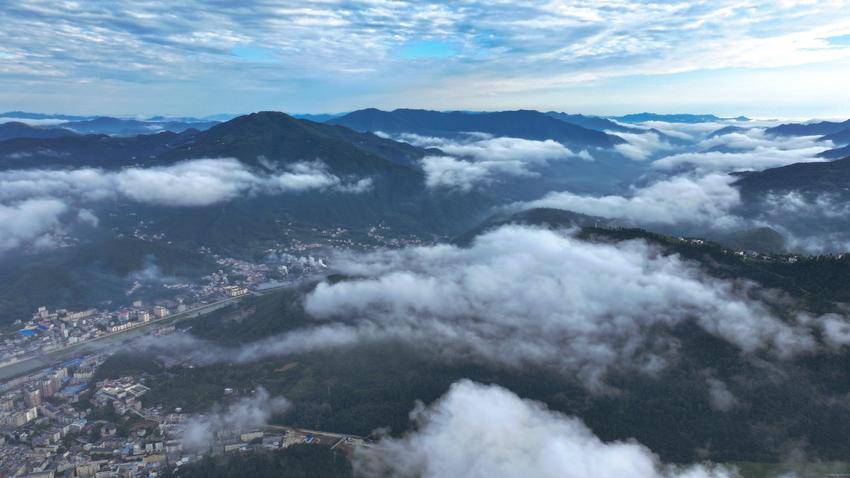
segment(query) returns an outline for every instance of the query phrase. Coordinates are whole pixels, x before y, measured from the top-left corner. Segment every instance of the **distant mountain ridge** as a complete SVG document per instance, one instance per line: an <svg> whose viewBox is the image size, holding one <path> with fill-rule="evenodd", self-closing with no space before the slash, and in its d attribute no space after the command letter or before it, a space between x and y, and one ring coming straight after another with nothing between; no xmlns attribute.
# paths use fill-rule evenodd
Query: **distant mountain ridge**
<svg viewBox="0 0 850 478"><path fill-rule="evenodd" d="M819 141L830 141L837 145L841 146L850 144L850 127L847 129L842 130L835 133L829 134L819 138Z"/></svg>
<svg viewBox="0 0 850 478"><path fill-rule="evenodd" d="M841 159L846 157L850 157L850 145L843 147L829 150L819 153L817 157L829 159Z"/></svg>
<svg viewBox="0 0 850 478"><path fill-rule="evenodd" d="M40 138L26 137L17 137L0 142L0 169L18 169L56 167L95 167L108 169L150 162L159 155L192 138L198 131L188 130L182 133L164 132L153 134L130 136L111 136L100 134L75 135Z"/></svg>
<svg viewBox="0 0 850 478"><path fill-rule="evenodd" d="M618 121L628 123L640 123L650 121L656 121L672 123L695 123L714 122L726 120L744 121L748 121L749 117L741 116L734 118L727 118L719 117L713 114L663 114L644 112L642 113L629 114L621 116L613 116L608 118Z"/></svg>
<svg viewBox="0 0 850 478"><path fill-rule="evenodd" d="M757 172L748 173L733 184L739 187L744 195L751 195L769 192L779 192L796 191L819 194L823 193L838 194L847 194L847 186L850 182L850 156L843 159L827 162L818 162L798 163Z"/></svg>
<svg viewBox="0 0 850 478"><path fill-rule="evenodd" d="M75 132L62 128L48 128L36 127L20 122L9 122L5 123L0 123L0 141L4 141L8 139L19 138L40 138L38 139L65 137L70 136L77 136Z"/></svg>
<svg viewBox="0 0 850 478"><path fill-rule="evenodd" d="M178 133L191 129L205 130L219 123L215 121L195 121L189 122L168 120L164 121L144 121L103 116L86 120L63 123L61 126L79 133L90 134L128 135L149 134L165 131L170 131Z"/></svg>
<svg viewBox="0 0 850 478"><path fill-rule="evenodd" d="M410 109L397 109L389 112L371 108L353 112L340 117L329 120L326 124L342 125L357 131L385 132L390 134L411 133L427 136L449 137L468 132L480 132L498 136L513 137L534 140L545 140L550 139L572 147L585 148L590 147L609 148L626 142L622 138L599 131L558 120L538 111L526 110L478 113L450 112Z"/></svg>
<svg viewBox="0 0 850 478"><path fill-rule="evenodd" d="M35 120L50 120L73 121L81 121L90 119L94 116L71 115L59 114L52 114L36 113L20 111L10 111L8 112L0 113L0 118L11 118Z"/></svg>
<svg viewBox="0 0 850 478"><path fill-rule="evenodd" d="M544 114L554 118L589 129L600 131L609 131L629 133L645 133L646 129L623 125L606 118L597 116L590 116L579 114L571 114L553 111L549 111Z"/></svg>
<svg viewBox="0 0 850 478"><path fill-rule="evenodd" d="M767 134L781 136L823 136L838 133L844 130L850 129L850 120L842 122L836 122L826 121L807 123L792 123L782 124L775 127L769 128L765 131Z"/></svg>

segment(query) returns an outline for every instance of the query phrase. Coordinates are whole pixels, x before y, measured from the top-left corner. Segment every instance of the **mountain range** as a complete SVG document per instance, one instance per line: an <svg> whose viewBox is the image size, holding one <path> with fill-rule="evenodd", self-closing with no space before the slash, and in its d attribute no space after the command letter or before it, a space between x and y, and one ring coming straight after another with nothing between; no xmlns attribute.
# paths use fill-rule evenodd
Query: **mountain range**
<svg viewBox="0 0 850 478"><path fill-rule="evenodd" d="M744 195L749 196L768 193L782 193L793 191L815 194L841 194L846 195L848 191L847 186L850 182L850 156L843 159L826 162L819 162L797 163L786 166L748 173L733 184L739 187Z"/></svg>
<svg viewBox="0 0 850 478"><path fill-rule="evenodd" d="M448 112L408 109L401 109L386 111L371 108L353 112L327 121L327 123L344 126L357 131L381 132L389 134L412 133L425 136L452 137L471 132L478 132L492 135L537 140L553 140L573 148L609 148L626 142L622 138L567 122L558 120L538 111L524 110L483 113Z"/></svg>
<svg viewBox="0 0 850 478"><path fill-rule="evenodd" d="M0 123L0 141L4 141L8 139L21 138L35 138L39 139L75 136L76 132L63 128L52 128L34 127L22 122L12 121L13 122Z"/></svg>
<svg viewBox="0 0 850 478"><path fill-rule="evenodd" d="M716 122L725 120L748 121L749 118L742 116L734 118L724 118L711 114L662 114L643 112L644 113L626 114L628 115L609 117L614 120L627 123L639 123L651 121L655 121L671 123L697 123Z"/></svg>
<svg viewBox="0 0 850 478"><path fill-rule="evenodd" d="M767 134L782 136L822 136L831 135L846 130L850 129L850 120L842 122L836 122L826 121L806 123L794 123L782 124L765 130Z"/></svg>
<svg viewBox="0 0 850 478"><path fill-rule="evenodd" d="M191 129L204 130L219 123L214 121L194 121L190 122L178 121L142 121L130 119L124 119L109 117L99 117L91 119L63 123L61 126L79 133L107 134L112 135L126 135L149 134L164 131L169 131L179 133Z"/></svg>

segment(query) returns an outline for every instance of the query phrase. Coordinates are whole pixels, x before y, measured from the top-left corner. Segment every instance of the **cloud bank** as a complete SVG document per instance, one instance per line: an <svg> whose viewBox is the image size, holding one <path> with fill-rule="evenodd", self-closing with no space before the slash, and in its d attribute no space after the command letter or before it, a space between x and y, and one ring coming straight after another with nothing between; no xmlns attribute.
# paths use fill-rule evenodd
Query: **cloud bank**
<svg viewBox="0 0 850 478"><path fill-rule="evenodd" d="M357 279L331 284L322 282L305 300L305 309L315 317L338 324L333 336L369 340L379 337L400 338L453 355L509 366L537 365L579 375L589 387L599 386L608 368L628 366L650 373L663 365L676 346L663 331L689 320L707 332L723 339L747 353L767 351L782 357L816 349L816 339L793 318L779 318L760 300L754 283L724 281L707 276L696 267L674 255L664 255L645 242L633 241L611 244L589 243L559 232L520 226L507 226L480 236L469 249L442 245L335 258L334 268Z"/></svg>
<svg viewBox="0 0 850 478"><path fill-rule="evenodd" d="M465 380L454 383L445 395L426 408L420 404L410 415L417 429L400 438L383 438L374 447L359 449L353 459L356 474L367 477L390 476L433 478L455 476L474 478L502 478L528 476L544 478L618 478L626 476L636 478L730 478L737 475L732 471L719 466L699 465L680 467L662 464L653 452L636 441L603 442L579 419L548 410L543 403L522 399L504 388L479 384Z"/></svg>
<svg viewBox="0 0 850 478"><path fill-rule="evenodd" d="M371 178L342 178L331 173L325 164L320 161L294 163L278 171L259 172L232 158L190 160L170 165L145 168L135 167L114 171L93 168L8 170L0 172L0 252L26 244L51 233L57 233L68 222L63 220L63 213L77 211L76 222L96 227L99 221L96 214L82 206L106 200L126 200L146 204L171 207L204 207L246 196L297 193L315 190L355 193L365 192L372 187Z"/></svg>
<svg viewBox="0 0 850 478"><path fill-rule="evenodd" d="M731 185L735 178L725 174L709 174L704 176L692 175L683 175L661 180L641 188L634 188L632 196L621 196L617 195L599 196L580 195L569 192L551 192L537 200L514 205L513 208L532 208L543 207L563 209L599 217L623 220L632 224L695 225L709 225L713 227L726 228L741 225L743 220L731 214L730 210L741 203L739 191Z"/></svg>
<svg viewBox="0 0 850 478"><path fill-rule="evenodd" d="M333 259L333 269L352 278L341 282L322 282L305 298L304 307L316 320L316 324L230 350L183 335L139 343L144 348L166 354L193 349L193 357L202 362L251 362L271 357L385 342L402 342L439 358L521 369L531 367L572 377L592 392L605 391L607 374L613 370L653 374L668 367L680 354L675 328L689 323L737 348L743 358L776 360L838 350L850 344L850 322L844 315L830 314L820 317L792 310L787 299L747 281L718 279L705 274L698 266L641 241L628 241L611 244L581 241L567 232L520 226L506 226L478 237L469 248L441 245L360 254L341 253ZM737 404L723 383L706 381L709 397L717 408L731 408Z"/></svg>
<svg viewBox="0 0 850 478"><path fill-rule="evenodd" d="M761 199L756 213L747 210L752 204L744 204L737 188L733 184L738 178L731 172L761 170L803 162L823 162L815 155L830 147L829 142L820 142L817 137L773 137L765 134L765 126L773 123L753 121L746 126L718 132L726 123L677 124L654 122L643 123L663 130L665 134L687 142L658 145L651 133L640 135L624 135L630 142L621 153L636 160L651 158L659 152L670 153L648 163L649 168L641 186L632 185L630 194L591 195L564 191L547 193L538 199L512 205L509 209L545 207L562 209L620 221L629 225L644 227L657 227L680 234L698 234L726 233L732 230L767 226L783 233L790 245L812 252L831 249L821 243L846 244L847 239L809 237L821 233L814 230L802 231L793 225L802 218L821 216L828 220L838 218L847 211L836 201L830 197L804 198L800 194L770 195Z"/></svg>
<svg viewBox="0 0 850 478"><path fill-rule="evenodd" d="M587 151L576 153L557 142L552 140L540 141L506 137L495 137L482 133L469 133L458 138L427 137L409 133L405 133L393 138L423 148L437 148L451 156L430 155L422 159L422 167L426 174L426 186L434 188L444 188L468 191L480 185L485 185L506 177L531 177L540 175L535 171L551 162L578 159L587 160L593 159Z"/></svg>

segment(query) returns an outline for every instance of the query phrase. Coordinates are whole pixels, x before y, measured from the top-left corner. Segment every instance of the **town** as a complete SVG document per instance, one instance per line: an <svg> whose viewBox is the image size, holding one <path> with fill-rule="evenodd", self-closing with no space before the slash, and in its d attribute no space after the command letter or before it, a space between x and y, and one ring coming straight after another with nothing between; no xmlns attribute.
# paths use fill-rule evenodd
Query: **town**
<svg viewBox="0 0 850 478"><path fill-rule="evenodd" d="M0 477L126 477L155 476L167 467L180 467L205 455L265 449L278 449L301 443L328 446L350 453L356 446L368 446L368 440L354 436L268 425L252 429L218 431L213 441L204 449L184 449L182 437L186 426L194 417L179 409L167 410L160 405L143 407L142 398L149 390L141 376L125 376L118 379L94 381L97 368L123 344L135 337L171 335L180 320L205 314L250 295L259 295L322 274L329 264L332 248L385 247L420 244L419 238L395 238L386 227L379 224L367 231L364 237L354 240L346 229L312 230L313 242L292 238L264 251L265 261L258 263L222 256L202 246L198 251L212 259L218 268L195 282L168 280L160 285L170 296L143 300L135 297L146 288L144 273L133 277L124 297L108 310L92 307L81 310L53 309L39 305L30 318L14 320L13 327L0 333ZM141 223L133 236L150 242L167 240L160 234L149 234ZM233 399L238 398L232 390L224 390ZM159 275L156 269L146 275Z"/></svg>
<svg viewBox="0 0 850 478"><path fill-rule="evenodd" d="M297 444L306 444L328 446L349 453L359 446L369 446L368 440L360 437L271 425L217 430L213 439L203 448L184 447L183 436L193 417L179 409L166 410L160 405L143 408L141 398L149 391L141 377L128 376L113 380L92 381L96 369L104 359L103 354L71 360L51 368L11 380L0 387L0 431L0 476L19 477L145 477L156 476L167 467L178 467L209 454L281 449Z"/></svg>

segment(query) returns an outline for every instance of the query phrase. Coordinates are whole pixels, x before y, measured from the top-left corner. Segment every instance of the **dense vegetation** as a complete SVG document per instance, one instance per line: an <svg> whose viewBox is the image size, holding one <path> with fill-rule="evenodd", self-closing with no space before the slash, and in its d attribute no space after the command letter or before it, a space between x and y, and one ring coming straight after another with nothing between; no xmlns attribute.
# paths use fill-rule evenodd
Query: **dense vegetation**
<svg viewBox="0 0 850 478"><path fill-rule="evenodd" d="M261 384L275 395L284 395L295 403L293 410L282 418L286 424L363 435L383 426L398 434L410 427L408 414L418 400L429 402L444 394L451 383L462 378L503 385L522 396L543 401L552 408L580 417L605 440L635 438L661 455L665 460L687 462L708 458L718 461L777 461L792 448L803 447L809 456L836 460L850 453L850 445L842 438L850 423L850 408L845 405L850 392L850 355L826 354L781 361L742 356L738 350L691 324L664 331L676 337L679 352L667 369L651 376L614 369L608 379L613 393L590 393L572 378L551 370L535 369L518 370L442 359L404 343L383 343L286 356L245 364L229 363L165 368L150 357L133 365L121 365L117 356L103 365L117 374L134 368L148 375L152 390L145 398L147 404L201 411L224 399L224 387L247 393ZM843 286L831 286L834 278L848 273L844 263L834 258L813 258L797 264L770 264L732 255L713 244L694 245L637 230L588 229L582 233L597 240L645 239L670 247L672 251L711 266L713 273L773 280L775 286L800 293L800 283L826 297L844 294ZM226 345L243 344L302 326L311 320L300 306L301 291L291 290L246 300L243 304L191 322L191 332L202 338ZM724 381L741 405L726 411L713 410L706 389L707 375Z"/></svg>
<svg viewBox="0 0 850 478"><path fill-rule="evenodd" d="M51 309L60 308L75 310L100 306L105 302L112 303L118 297L123 297L132 282L131 274L153 266L164 276L187 279L196 278L213 270L215 264L209 259L191 250L158 242L151 242L125 237L94 240L73 248L60 249L46 254L5 257L0 268L0 326L6 326L17 319L26 319L32 314L35 306L44 305ZM158 288L153 293L160 298L167 298L168 291Z"/></svg>
<svg viewBox="0 0 850 478"><path fill-rule="evenodd" d="M295 445L279 451L268 451L234 454L212 457L208 456L201 460L169 471L163 475L167 478L226 478L238 476L257 478L342 478L352 476L351 466L347 458L341 453L322 446L302 445Z"/></svg>

